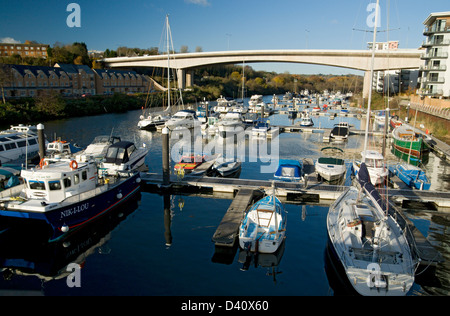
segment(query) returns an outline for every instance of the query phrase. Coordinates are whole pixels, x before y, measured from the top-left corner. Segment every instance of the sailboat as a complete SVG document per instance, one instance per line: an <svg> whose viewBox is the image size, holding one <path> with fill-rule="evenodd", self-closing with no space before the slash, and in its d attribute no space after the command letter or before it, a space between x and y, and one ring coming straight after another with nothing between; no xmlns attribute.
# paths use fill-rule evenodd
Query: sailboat
<svg viewBox="0 0 450 316"><path fill-rule="evenodd" d="M387 205L382 200L380 195L371 182L369 173L363 155L363 160L360 166L358 174L359 187L352 185L331 205L327 217L327 228L329 244L332 254L342 266L349 282L360 295L406 295L414 281L415 263L412 258L411 250L405 236L396 219L389 215ZM371 102L371 93L369 93L364 150L366 152ZM373 42L376 43L376 28L378 17L379 0L377 0ZM373 77L375 48L373 44L371 66L371 82Z"/></svg>
<svg viewBox="0 0 450 316"><path fill-rule="evenodd" d="M164 125L171 117L170 112L171 108L170 91L170 49L171 37L169 20L169 16L166 14L165 27L166 31L167 47L167 82L168 102L167 107L164 111L156 112L152 112L147 115L143 112L137 125L139 129L144 130L156 130L158 126Z"/></svg>

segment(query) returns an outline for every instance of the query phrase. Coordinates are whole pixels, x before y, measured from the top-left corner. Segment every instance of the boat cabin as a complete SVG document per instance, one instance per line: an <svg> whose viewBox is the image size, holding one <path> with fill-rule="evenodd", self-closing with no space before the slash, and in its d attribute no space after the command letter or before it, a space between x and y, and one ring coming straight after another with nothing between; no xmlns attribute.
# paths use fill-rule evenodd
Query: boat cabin
<svg viewBox="0 0 450 316"><path fill-rule="evenodd" d="M104 163L109 163L119 165L128 162L133 152L137 150L137 149L134 143L127 141L121 141L114 144L109 147L105 157Z"/></svg>
<svg viewBox="0 0 450 316"><path fill-rule="evenodd" d="M367 151L361 153L363 160L366 164L368 168L383 168L384 164L384 158L382 154L376 151L370 150L365 150Z"/></svg>
<svg viewBox="0 0 450 316"><path fill-rule="evenodd" d="M71 196L94 189L97 184L97 168L94 162L81 162L79 163L74 160L65 159L57 160L45 159L41 168L25 170L21 170L21 176L24 180L26 197L30 199L39 199L39 198L50 203L57 203Z"/></svg>

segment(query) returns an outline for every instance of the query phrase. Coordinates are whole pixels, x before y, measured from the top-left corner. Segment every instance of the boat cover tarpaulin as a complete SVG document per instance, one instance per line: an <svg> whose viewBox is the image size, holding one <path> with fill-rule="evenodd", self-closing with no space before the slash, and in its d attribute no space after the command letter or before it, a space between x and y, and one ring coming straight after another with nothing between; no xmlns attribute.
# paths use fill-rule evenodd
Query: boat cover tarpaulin
<svg viewBox="0 0 450 316"><path fill-rule="evenodd" d="M368 194L372 196L383 211L386 211L386 206L381 196L371 182L369 173L367 167L365 163L361 163L360 169L358 173L358 180L361 186L365 189Z"/></svg>

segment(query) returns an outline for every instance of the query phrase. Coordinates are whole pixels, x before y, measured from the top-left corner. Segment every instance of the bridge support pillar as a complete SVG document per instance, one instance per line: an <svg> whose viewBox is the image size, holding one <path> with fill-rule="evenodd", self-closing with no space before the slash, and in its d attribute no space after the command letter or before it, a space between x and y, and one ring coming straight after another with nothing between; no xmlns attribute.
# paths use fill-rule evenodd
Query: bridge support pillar
<svg viewBox="0 0 450 316"><path fill-rule="evenodd" d="M369 71L365 71L364 77L363 88L363 97L364 99L368 99L369 94L371 91L372 87L370 86L371 80L370 76L371 72Z"/></svg>
<svg viewBox="0 0 450 316"><path fill-rule="evenodd" d="M193 70L189 70L187 71L184 69L178 69L177 72L178 84L178 88L180 89L184 89L187 87L192 87L194 84L194 74Z"/></svg>

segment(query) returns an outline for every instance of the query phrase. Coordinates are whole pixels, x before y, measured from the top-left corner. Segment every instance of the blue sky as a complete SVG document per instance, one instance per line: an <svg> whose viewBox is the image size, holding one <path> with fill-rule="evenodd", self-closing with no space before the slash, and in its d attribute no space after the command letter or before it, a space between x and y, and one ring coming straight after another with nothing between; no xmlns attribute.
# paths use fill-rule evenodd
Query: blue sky
<svg viewBox="0 0 450 316"><path fill-rule="evenodd" d="M32 40L52 45L56 42L71 43L76 41L85 42L90 50L115 49L120 46L145 48L158 47L162 50L161 37L166 14L169 14L175 51L183 45L187 46L192 53L198 45L205 51L276 49L366 49L367 43L372 40L372 34L354 29L369 30L366 20L370 13L366 9L369 4L376 0L317 0L313 1L295 0L144 0L45 0L20 0L14 1L0 0L0 41L6 39L18 41ZM399 40L400 48L418 48L424 39L423 32L423 22L431 12L450 11L450 4L448 0L381 0L381 30L386 30L389 19L389 40ZM255 69L281 72L300 73L351 73L350 70L328 67L282 63L278 64L252 64ZM70 12L66 11L67 5L72 2L79 4L81 11L81 27L67 27L66 20ZM386 41L387 32L378 33L377 41Z"/></svg>

